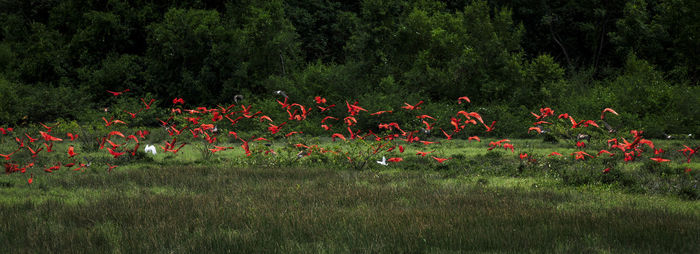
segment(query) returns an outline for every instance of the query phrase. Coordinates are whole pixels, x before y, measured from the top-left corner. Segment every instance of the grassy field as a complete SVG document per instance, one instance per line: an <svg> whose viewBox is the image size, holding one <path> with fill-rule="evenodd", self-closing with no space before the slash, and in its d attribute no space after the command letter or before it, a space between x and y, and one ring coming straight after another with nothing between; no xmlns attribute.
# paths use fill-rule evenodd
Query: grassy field
<svg viewBox="0 0 700 254"><path fill-rule="evenodd" d="M239 149L216 154L211 160L202 161L194 144L177 157L163 154L133 162L116 162L121 165L108 174L104 161L111 161L100 153L86 153L96 164L84 172L60 170L52 174L35 173L35 184L27 185L27 174L8 174L0 178L0 244L7 253L95 252L132 253L230 252L239 253L282 252L364 253L369 252L413 253L418 252L529 252L700 253L700 202L666 188L686 178L697 179L697 172L675 172L685 167L698 168L696 163L659 166L645 162L617 165L619 181L606 182L607 176L600 178L599 162L578 162L568 158L548 158L543 155L555 150L563 154L571 153L562 145L540 145L539 141L519 140L512 143L536 157L538 162L523 163L511 152L486 152L483 144L449 141L434 153L455 158L442 164L412 155L415 150L424 150L422 146L409 146L403 155L406 161L386 167L373 163L359 171L311 156L289 167L279 160L262 157L245 158ZM625 176L633 180L628 187Z"/></svg>

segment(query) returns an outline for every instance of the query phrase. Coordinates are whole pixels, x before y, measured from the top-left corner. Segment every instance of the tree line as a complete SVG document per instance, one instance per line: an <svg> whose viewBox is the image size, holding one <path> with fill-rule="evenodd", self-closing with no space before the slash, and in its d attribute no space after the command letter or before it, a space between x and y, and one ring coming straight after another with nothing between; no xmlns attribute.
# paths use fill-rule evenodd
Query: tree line
<svg viewBox="0 0 700 254"><path fill-rule="evenodd" d="M544 107L592 118L603 108L610 107L623 114L616 125L647 130L650 134L675 133L699 133L700 93L697 83L700 74L698 44L700 36L700 2L687 0L661 1L628 0L552 1L388 0L342 1L320 0L163 1L65 0L27 0L0 2L0 122L8 125L62 119L88 120L95 117L97 109L116 103L105 90L120 91L126 89L139 96L156 98L163 107L174 97L185 98L189 105L213 105L232 102L235 95L240 94L251 102L270 100L275 90L283 90L295 101L311 103L314 96L321 95L336 103L358 100L367 108L382 110L422 100L440 107L453 107L458 96L468 96L473 100L470 106L492 114L493 118L520 123L529 121L529 112ZM504 125L500 134L522 133L521 129Z"/></svg>

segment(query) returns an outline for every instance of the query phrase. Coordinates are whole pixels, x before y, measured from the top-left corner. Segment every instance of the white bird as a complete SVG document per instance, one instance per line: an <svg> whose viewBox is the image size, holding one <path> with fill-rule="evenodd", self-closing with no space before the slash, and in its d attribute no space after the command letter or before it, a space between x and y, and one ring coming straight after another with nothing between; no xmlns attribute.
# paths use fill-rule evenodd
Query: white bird
<svg viewBox="0 0 700 254"><path fill-rule="evenodd" d="M239 103L239 101L241 101L245 98L242 95L238 94L234 96L234 101L235 103Z"/></svg>
<svg viewBox="0 0 700 254"><path fill-rule="evenodd" d="M144 152L148 153L149 151L154 155L156 155L157 154L156 149L154 145L146 145L144 149Z"/></svg>
<svg viewBox="0 0 700 254"><path fill-rule="evenodd" d="M386 157L384 155L381 161L376 161L378 164L386 166L388 165L386 161Z"/></svg>
<svg viewBox="0 0 700 254"><path fill-rule="evenodd" d="M278 90L274 92L274 94L284 96L282 97L288 98L288 97L285 92L281 90Z"/></svg>

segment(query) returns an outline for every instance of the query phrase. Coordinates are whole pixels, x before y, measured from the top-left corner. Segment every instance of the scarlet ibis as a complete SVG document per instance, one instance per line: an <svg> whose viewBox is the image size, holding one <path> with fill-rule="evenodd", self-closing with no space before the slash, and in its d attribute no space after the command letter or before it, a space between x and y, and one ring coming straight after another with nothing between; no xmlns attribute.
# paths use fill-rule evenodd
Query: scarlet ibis
<svg viewBox="0 0 700 254"><path fill-rule="evenodd" d="M609 173L608 172L612 169L608 167L609 168L606 168L603 170L602 171L603 174Z"/></svg>
<svg viewBox="0 0 700 254"><path fill-rule="evenodd" d="M110 172L111 174L112 169L117 168L115 167L119 167L116 165L112 165L108 163L105 164L108 166L108 172Z"/></svg>
<svg viewBox="0 0 700 254"><path fill-rule="evenodd" d="M264 115L260 117L259 116L259 121L262 122L264 120L268 120L269 122L273 122L273 121L269 116L265 115Z"/></svg>
<svg viewBox="0 0 700 254"><path fill-rule="evenodd" d="M616 115L620 115L612 109L610 108L605 108L601 113L601 120L605 119L604 118L605 113L608 112L612 113Z"/></svg>
<svg viewBox="0 0 700 254"><path fill-rule="evenodd" d="M69 140L74 141L77 137L78 139L78 134L68 133L67 132L67 136L71 139Z"/></svg>
<svg viewBox="0 0 700 254"><path fill-rule="evenodd" d="M470 99L466 96L461 96L463 97L459 97L458 100L458 104L461 104L463 99L465 101L468 103L471 103Z"/></svg>
<svg viewBox="0 0 700 254"><path fill-rule="evenodd" d="M339 138L345 141L347 141L345 137L341 134L337 133L333 133L335 134L332 134L332 139L334 142L336 138Z"/></svg>
<svg viewBox="0 0 700 254"><path fill-rule="evenodd" d="M32 184L34 179L33 178L33 172L32 174L31 172L30 177L28 180L28 184L31 185Z"/></svg>
<svg viewBox="0 0 700 254"><path fill-rule="evenodd" d="M32 158L35 158L40 151L44 149L42 148L40 148L36 150L36 151L29 146L26 146L26 147L30 152L32 156Z"/></svg>
<svg viewBox="0 0 700 254"><path fill-rule="evenodd" d="M316 96L314 99L317 104L324 104L328 101L326 99L319 96Z"/></svg>
<svg viewBox="0 0 700 254"><path fill-rule="evenodd" d="M46 152L53 152L52 147L53 149L53 143L47 144L49 143L44 143L44 144L46 148Z"/></svg>
<svg viewBox="0 0 700 254"><path fill-rule="evenodd" d="M182 98L174 98L172 102L173 102L173 104L181 103L179 104L184 105L184 99Z"/></svg>
<svg viewBox="0 0 700 254"><path fill-rule="evenodd" d="M470 136L472 137L468 137L468 141L476 140L477 142L481 142L481 139L477 136Z"/></svg>
<svg viewBox="0 0 700 254"><path fill-rule="evenodd" d="M407 103L403 103L406 105L401 107L403 108L411 111L414 110L420 109L419 104L420 106L423 102L424 101L420 101L414 105L409 104Z"/></svg>
<svg viewBox="0 0 700 254"><path fill-rule="evenodd" d="M614 154L608 151L603 149L604 150L600 150L597 155L598 156L599 156L604 153L609 154L609 158L610 157L614 156Z"/></svg>
<svg viewBox="0 0 700 254"><path fill-rule="evenodd" d="M394 111L379 111L377 112L369 114L375 116L376 116L387 113L391 113Z"/></svg>
<svg viewBox="0 0 700 254"><path fill-rule="evenodd" d="M346 126L351 126L355 124L356 122L357 124L357 121L355 117L349 116L344 118L344 122L348 125Z"/></svg>
<svg viewBox="0 0 700 254"><path fill-rule="evenodd" d="M270 123L268 128L267 128L271 133L272 134L276 134L281 128L283 126L287 123L285 122L281 123L283 124L278 125L274 125Z"/></svg>
<svg viewBox="0 0 700 254"><path fill-rule="evenodd" d="M398 162L403 161L403 159L399 157L393 157L386 160L389 162Z"/></svg>
<svg viewBox="0 0 700 254"><path fill-rule="evenodd" d="M325 107L317 106L317 108L318 108L322 111L320 112L324 112L327 111L336 106L335 104L331 105Z"/></svg>
<svg viewBox="0 0 700 254"><path fill-rule="evenodd" d="M494 128L494 126L497 121L493 121L491 125L492 126L487 126L485 123L484 125L486 128L486 132L489 132L493 130Z"/></svg>
<svg viewBox="0 0 700 254"><path fill-rule="evenodd" d="M35 139L31 137L26 133L25 134L25 135L28 139L30 143L32 143L38 140L39 139Z"/></svg>
<svg viewBox="0 0 700 254"><path fill-rule="evenodd" d="M45 132L49 133L51 132L53 127L58 127L56 126L60 125L60 123L55 126L50 127L46 125L41 122L39 122L40 125L46 129L48 130Z"/></svg>
<svg viewBox="0 0 700 254"><path fill-rule="evenodd" d="M10 132L12 132L12 128L7 128L7 129L0 127L0 134L6 135Z"/></svg>
<svg viewBox="0 0 700 254"><path fill-rule="evenodd" d="M285 134L285 137L289 137L295 134L300 134L304 132L298 131L291 131L293 132L288 132L290 133Z"/></svg>
<svg viewBox="0 0 700 254"><path fill-rule="evenodd" d="M452 139L452 135L447 134L442 128L440 129L445 136L447 140L451 140Z"/></svg>
<svg viewBox="0 0 700 254"><path fill-rule="evenodd" d="M42 136L45 141L63 141L62 139L55 137L54 137L47 133L42 131L40 131L41 136Z"/></svg>
<svg viewBox="0 0 700 254"><path fill-rule="evenodd" d="M107 150L108 150L110 154L114 156L114 158L116 158L126 153L127 152L120 152L122 153L116 152L111 148L107 148Z"/></svg>
<svg viewBox="0 0 700 254"><path fill-rule="evenodd" d="M104 117L102 117L102 118L105 123L105 127L107 127L113 124L117 124L118 123L127 125L126 124L126 123L120 120L114 120L114 117L111 117L109 121Z"/></svg>
<svg viewBox="0 0 700 254"><path fill-rule="evenodd" d="M588 157L592 158L594 157L590 155L583 151L578 151L573 153L570 155L575 155L575 159L577 160L580 159L585 160L585 156L590 156Z"/></svg>
<svg viewBox="0 0 700 254"><path fill-rule="evenodd" d="M441 158L433 156L430 157L432 158L438 162L438 163L442 163L446 161L452 159L450 158Z"/></svg>
<svg viewBox="0 0 700 254"><path fill-rule="evenodd" d="M537 127L531 127L528 129L528 133L529 135L530 131L534 131L533 130L537 132L538 134L541 133L542 133L542 132L541 128Z"/></svg>
<svg viewBox="0 0 700 254"><path fill-rule="evenodd" d="M146 103L144 99L145 98L140 98L140 99L145 106L144 110L145 108L146 110L150 109L152 104L155 100L156 99L152 99L148 102L150 103Z"/></svg>
<svg viewBox="0 0 700 254"><path fill-rule="evenodd" d="M424 152L420 151L417 151L416 154L417 155L424 157L428 154L432 153L433 152L435 151Z"/></svg>
<svg viewBox="0 0 700 254"><path fill-rule="evenodd" d="M667 162L671 161L669 159L665 159L658 157L652 157L654 158L650 158L650 159L660 163L663 162Z"/></svg>
<svg viewBox="0 0 700 254"><path fill-rule="evenodd" d="M76 155L78 154L74 152L74 147L72 146L70 146L68 150L69 159L70 158L71 158L75 156Z"/></svg>
<svg viewBox="0 0 700 254"><path fill-rule="evenodd" d="M142 110L143 109L139 109L137 112L133 113L129 112L130 111L122 110L125 112L130 115L132 119L135 119L137 114L141 112Z"/></svg>
<svg viewBox="0 0 700 254"><path fill-rule="evenodd" d="M562 156L562 154L557 152L553 152L548 155L549 156Z"/></svg>
<svg viewBox="0 0 700 254"><path fill-rule="evenodd" d="M117 92L112 91L108 90L106 90L106 91L114 96L118 96L121 95L126 92L130 91L130 89L125 89L125 90Z"/></svg>
<svg viewBox="0 0 700 254"><path fill-rule="evenodd" d="M11 156L16 152L19 150L20 149L14 151L14 152L7 154L0 154L0 158L1 157L5 158L5 160L11 160ZM32 154L34 154L36 153L33 153L33 149L32 152Z"/></svg>

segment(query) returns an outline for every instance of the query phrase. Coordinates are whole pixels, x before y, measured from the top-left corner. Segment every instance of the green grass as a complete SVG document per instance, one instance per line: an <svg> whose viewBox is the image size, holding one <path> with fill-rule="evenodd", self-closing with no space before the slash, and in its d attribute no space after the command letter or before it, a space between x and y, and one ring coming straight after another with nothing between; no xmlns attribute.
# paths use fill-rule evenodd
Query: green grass
<svg viewBox="0 0 700 254"><path fill-rule="evenodd" d="M28 174L14 173L0 177L0 244L7 253L93 252L136 253L226 252L247 253L273 252L284 253L302 252L351 253L378 252L525 252L700 253L700 204L697 200L698 162L684 163L672 150L665 155L675 161L664 165L641 160L633 163L600 159L576 161L570 156L546 157L552 150L567 155L575 150L567 144L545 144L535 140L512 140L517 152L485 150L490 139L479 143L452 139L437 146L407 145L404 154L397 151L382 155L404 157L405 161L386 167L373 163L374 155L363 171L349 170L346 157L318 154L297 160L291 159L297 150L285 147L278 141L274 147L280 156L244 155L238 144L232 144L236 149L215 154L210 160L204 160L194 144L188 145L177 156L161 153L132 161L124 157L113 159L104 152L76 151L94 162L84 173L62 169L51 174L41 172L43 166L62 160L67 144L56 143L56 153L40 155L40 161L48 161L33 169L35 184L27 185ZM454 158L443 164L414 155L416 150L435 151L432 155ZM322 139L318 143L352 152L353 146L342 142L332 143ZM535 157L537 162L521 162L517 156L522 151ZM671 141L657 141L657 146L674 147L680 145ZM606 175L600 172L605 165L613 165L615 169ZM106 162L121 165L107 174ZM686 166L694 169L689 173L683 172Z"/></svg>
<svg viewBox="0 0 700 254"><path fill-rule="evenodd" d="M390 170L352 171L321 168L240 168L229 166L174 166L132 165L109 174L64 172L61 176L43 177L35 185L22 184L26 179L17 173L3 178L10 186L0 188L0 213L4 219L0 222L0 243L8 253L37 252L120 252L159 253L203 251L210 252L396 252L442 252L465 251L506 252L699 252L700 248L695 242L700 236L700 204L670 197L623 194L596 188L557 187L546 178L532 178L451 176L442 172Z"/></svg>

